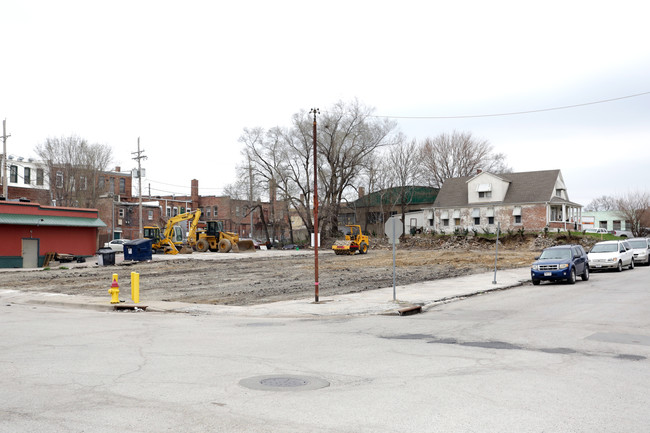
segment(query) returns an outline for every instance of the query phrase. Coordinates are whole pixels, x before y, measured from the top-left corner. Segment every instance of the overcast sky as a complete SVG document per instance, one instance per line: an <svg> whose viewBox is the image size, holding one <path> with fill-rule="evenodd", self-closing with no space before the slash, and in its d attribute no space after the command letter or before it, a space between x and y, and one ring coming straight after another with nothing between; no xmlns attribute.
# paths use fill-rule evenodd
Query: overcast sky
<svg viewBox="0 0 650 433"><path fill-rule="evenodd" d="M28 157L45 138L75 135L113 147L114 166L133 169L138 136L147 159L144 164L152 194L189 193L190 179L198 178L203 195L220 194L224 186L235 181L235 165L241 161L239 137L245 127L289 126L292 114L314 107L326 109L336 101L357 99L381 116L436 117L483 115L536 110L595 102L650 92L650 28L647 2L640 1L401 1L253 1L239 2L195 1L55 1L3 0L0 27L0 118L7 118L8 154ZM417 140L458 129L489 141L515 171L562 169L570 199L584 205L596 197L650 189L650 94L603 103L520 115L446 119L397 119L401 132Z"/></svg>

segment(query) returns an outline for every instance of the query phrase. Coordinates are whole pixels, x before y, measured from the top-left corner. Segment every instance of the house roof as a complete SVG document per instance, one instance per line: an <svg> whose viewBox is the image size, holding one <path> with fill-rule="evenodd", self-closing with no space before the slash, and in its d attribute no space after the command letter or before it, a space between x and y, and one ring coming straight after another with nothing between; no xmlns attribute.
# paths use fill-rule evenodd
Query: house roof
<svg viewBox="0 0 650 433"><path fill-rule="evenodd" d="M40 215L18 214L0 214L0 225L5 224L21 225L40 226L58 226L81 227L106 227L106 224L100 218L87 218L58 216Z"/></svg>
<svg viewBox="0 0 650 433"><path fill-rule="evenodd" d="M347 207L355 208L379 206L381 205L388 206L395 204L395 201L398 200L400 188L394 187L371 193L354 201L349 203ZM409 205L425 205L434 203L439 190L436 188L424 186L407 187L407 201Z"/></svg>
<svg viewBox="0 0 650 433"><path fill-rule="evenodd" d="M543 203L551 201L558 203L576 204L555 196L555 186L561 170L546 170L540 171L501 174L497 176L510 183L503 201L490 203L494 204ZM467 182L476 175L446 179L435 201L434 207L464 207L469 205L468 200ZM482 206L491 202L481 202Z"/></svg>

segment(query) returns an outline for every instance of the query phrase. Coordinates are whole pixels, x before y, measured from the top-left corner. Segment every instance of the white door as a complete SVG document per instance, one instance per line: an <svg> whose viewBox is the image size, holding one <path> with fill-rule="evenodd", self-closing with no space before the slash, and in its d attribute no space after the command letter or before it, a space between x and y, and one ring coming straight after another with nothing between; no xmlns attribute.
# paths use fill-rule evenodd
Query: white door
<svg viewBox="0 0 650 433"><path fill-rule="evenodd" d="M22 239L22 250L23 268L34 268L38 267L38 259L39 239Z"/></svg>

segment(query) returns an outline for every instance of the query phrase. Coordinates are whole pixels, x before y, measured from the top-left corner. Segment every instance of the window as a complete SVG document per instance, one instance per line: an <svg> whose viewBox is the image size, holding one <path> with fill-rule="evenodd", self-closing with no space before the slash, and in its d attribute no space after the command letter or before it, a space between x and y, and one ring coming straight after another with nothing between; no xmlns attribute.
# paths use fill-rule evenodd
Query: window
<svg viewBox="0 0 650 433"><path fill-rule="evenodd" d="M211 209L212 208L208 207L206 209L206 218L210 218L211 213Z"/></svg>
<svg viewBox="0 0 650 433"><path fill-rule="evenodd" d="M171 217L171 207L167 206L166 209L166 215L167 217Z"/></svg>
<svg viewBox="0 0 650 433"><path fill-rule="evenodd" d="M236 206L235 213L236 216L239 216L240 214L240 210L239 206Z"/></svg>
<svg viewBox="0 0 650 433"><path fill-rule="evenodd" d="M214 206L213 216L216 218L218 214L218 207L216 206Z"/></svg>
<svg viewBox="0 0 650 433"><path fill-rule="evenodd" d="M153 221L154 217L154 211L152 210L148 210L148 221Z"/></svg>
<svg viewBox="0 0 650 433"><path fill-rule="evenodd" d="M607 229L607 221L599 221L599 228Z"/></svg>
<svg viewBox="0 0 650 433"><path fill-rule="evenodd" d="M85 176L80 176L79 181L79 189L82 190L87 190L87 177Z"/></svg>
<svg viewBox="0 0 650 433"><path fill-rule="evenodd" d="M44 170L40 168L39 167L36 171L36 184L40 186L43 186L44 184Z"/></svg>
<svg viewBox="0 0 650 433"><path fill-rule="evenodd" d="M125 209L124 208L120 208L118 211L119 218L124 218L125 213Z"/></svg>
<svg viewBox="0 0 650 433"><path fill-rule="evenodd" d="M114 178L110 178L109 181L109 189L110 193L115 193L115 180Z"/></svg>
<svg viewBox="0 0 650 433"><path fill-rule="evenodd" d="M367 222L370 224L380 223L383 222L383 214L380 212L369 212L367 218Z"/></svg>
<svg viewBox="0 0 650 433"><path fill-rule="evenodd" d="M181 214L186 213L186 210L184 206L181 206L180 208L180 212Z"/></svg>
<svg viewBox="0 0 650 433"><path fill-rule="evenodd" d="M449 226L449 220L447 217L446 219L442 219L442 225L445 226Z"/></svg>
<svg viewBox="0 0 650 433"><path fill-rule="evenodd" d="M30 184L31 182L31 170L29 167L25 167L24 170L24 184Z"/></svg>
<svg viewBox="0 0 650 433"><path fill-rule="evenodd" d="M14 165L11 165L10 168L10 182L13 183L17 183L18 181L18 167Z"/></svg>
<svg viewBox="0 0 650 433"><path fill-rule="evenodd" d="M56 174L56 178L55 185L56 183L56 188L63 188L63 172L61 171L57 171Z"/></svg>
<svg viewBox="0 0 650 433"><path fill-rule="evenodd" d="M495 217L492 216L488 217L488 223L489 225L493 225L494 223L494 218Z"/></svg>
<svg viewBox="0 0 650 433"><path fill-rule="evenodd" d="M178 214L178 207L174 206L173 209L173 216L177 216Z"/></svg>
<svg viewBox="0 0 650 433"><path fill-rule="evenodd" d="M460 218L454 218L454 225L456 226L460 226Z"/></svg>
<svg viewBox="0 0 650 433"><path fill-rule="evenodd" d="M492 198L491 191L479 191L479 198Z"/></svg>
<svg viewBox="0 0 650 433"><path fill-rule="evenodd" d="M434 222L435 221L431 218L432 219L428 219L428 224L431 228L433 226Z"/></svg>
<svg viewBox="0 0 650 433"><path fill-rule="evenodd" d="M520 206L515 206L513 210L514 222L516 224L521 224L521 216L522 210Z"/></svg>
<svg viewBox="0 0 650 433"><path fill-rule="evenodd" d="M613 223L613 230L621 230L621 221L619 220L614 220Z"/></svg>
<svg viewBox="0 0 650 433"><path fill-rule="evenodd" d="M125 184L125 180L124 178L120 178L119 181L119 190L120 194L124 194L126 191Z"/></svg>
<svg viewBox="0 0 650 433"><path fill-rule="evenodd" d="M472 216L474 223L474 225L480 225L480 209L478 208L474 208L472 212Z"/></svg>

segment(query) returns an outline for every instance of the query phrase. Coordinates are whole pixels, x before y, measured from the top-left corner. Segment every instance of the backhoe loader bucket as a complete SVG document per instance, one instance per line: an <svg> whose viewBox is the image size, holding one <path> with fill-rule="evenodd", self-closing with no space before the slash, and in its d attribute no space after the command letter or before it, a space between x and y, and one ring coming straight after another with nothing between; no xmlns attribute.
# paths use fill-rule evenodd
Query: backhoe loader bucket
<svg viewBox="0 0 650 433"><path fill-rule="evenodd" d="M235 251L235 247L233 247L233 251L236 252L255 252L255 246L253 241L251 240L241 240L236 245L237 249Z"/></svg>

